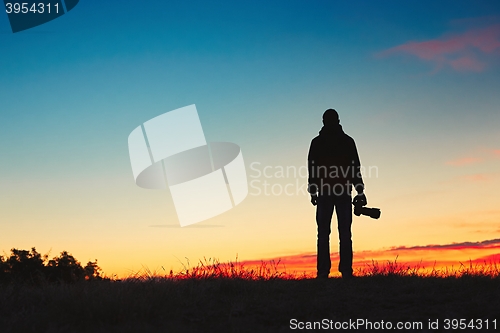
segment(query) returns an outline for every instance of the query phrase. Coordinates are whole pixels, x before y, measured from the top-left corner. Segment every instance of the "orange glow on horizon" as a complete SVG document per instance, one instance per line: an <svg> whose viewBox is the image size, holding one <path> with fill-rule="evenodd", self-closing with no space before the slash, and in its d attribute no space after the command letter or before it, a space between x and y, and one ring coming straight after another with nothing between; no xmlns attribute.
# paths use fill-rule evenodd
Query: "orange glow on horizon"
<svg viewBox="0 0 500 333"><path fill-rule="evenodd" d="M447 271L455 271L463 267L467 268L471 265L474 267L484 265L500 265L500 239L486 241L474 243L469 242L444 245L433 245L409 247L401 247L371 251L364 251L354 252L353 270L358 271L368 270L375 265L382 267L389 263L396 264L400 267L418 269L422 272L428 272L432 270ZM246 268L261 266L262 262L274 264L277 270L284 270L288 273L316 275L316 253L303 253L261 260L249 260L241 262ZM331 276L339 276L337 269L339 258L338 253L331 253L332 265Z"/></svg>

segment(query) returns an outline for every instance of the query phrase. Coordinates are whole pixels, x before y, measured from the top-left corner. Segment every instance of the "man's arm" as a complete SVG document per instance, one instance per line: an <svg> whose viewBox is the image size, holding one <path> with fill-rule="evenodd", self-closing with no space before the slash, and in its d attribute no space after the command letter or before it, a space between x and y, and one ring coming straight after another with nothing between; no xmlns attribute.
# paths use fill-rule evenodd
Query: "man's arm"
<svg viewBox="0 0 500 333"><path fill-rule="evenodd" d="M360 161L355 142L356 141L352 140L352 152L353 164L355 168L354 172L355 172L354 176L352 180L355 188L357 192L357 196L354 198L353 203L355 205L359 205L363 206L367 205L367 201L366 197L364 193L364 183L362 178L361 169L361 165Z"/></svg>
<svg viewBox="0 0 500 333"><path fill-rule="evenodd" d="M361 169L361 165L360 160L356 146L355 142L356 141L352 140L352 153L351 151L352 157L353 165L355 169L354 170L353 179L352 177L353 184L358 194L362 194L364 190L364 183L362 178Z"/></svg>
<svg viewBox="0 0 500 333"><path fill-rule="evenodd" d="M311 142L311 143L308 155L308 192L310 193L311 197L311 203L316 206L316 202L318 191L318 187L317 176L314 171L314 162L316 155L316 146L314 138Z"/></svg>

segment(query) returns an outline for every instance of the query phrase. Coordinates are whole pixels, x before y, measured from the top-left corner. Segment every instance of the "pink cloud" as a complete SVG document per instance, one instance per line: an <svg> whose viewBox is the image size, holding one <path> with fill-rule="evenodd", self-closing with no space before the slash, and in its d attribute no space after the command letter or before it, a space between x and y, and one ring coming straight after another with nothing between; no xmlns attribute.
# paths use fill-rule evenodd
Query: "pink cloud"
<svg viewBox="0 0 500 333"><path fill-rule="evenodd" d="M434 244L422 246L414 246L410 247L402 246L390 248L389 252L390 251L405 250L427 250L432 249L432 250L455 249L469 249L492 248L500 248L500 239L490 239L492 240L487 240L476 242L463 242L444 244Z"/></svg>
<svg viewBox="0 0 500 333"><path fill-rule="evenodd" d="M465 242L442 244L435 244L419 246L404 246L392 247L387 249L360 251L355 251L354 256L353 269L361 269L373 263L373 261L378 261L382 263L399 259L398 262L402 262L412 267L432 267L436 265L442 267L460 266L461 261L465 262L480 263L491 260L495 261L500 259L500 239L492 239L476 242ZM248 260L240 262L247 268L255 268L262 267L262 263L266 262L271 269L274 266L279 269L285 269L290 273L298 273L305 272L314 276L316 269L316 252L305 253L258 260ZM338 274L335 269L339 260L338 252L332 251L331 255L332 267L332 275Z"/></svg>
<svg viewBox="0 0 500 333"><path fill-rule="evenodd" d="M471 174L473 175L468 175L461 177L462 179L468 182L479 183L483 182L487 182L491 181L495 178L494 175L488 174Z"/></svg>
<svg viewBox="0 0 500 333"><path fill-rule="evenodd" d="M478 258L472 261L474 262L500 262L500 253L496 254L493 254L479 258Z"/></svg>
<svg viewBox="0 0 500 333"><path fill-rule="evenodd" d="M484 70L486 66L485 64L470 56L465 56L460 58L453 60L450 61L450 66L457 71L469 71L480 72Z"/></svg>
<svg viewBox="0 0 500 333"><path fill-rule="evenodd" d="M416 57L422 60L433 63L437 71L444 67L448 67L458 71L465 71L482 72L487 66L487 55L497 55L500 48L500 24L495 24L484 28L476 29L472 29L461 34L450 35L437 39L422 42L412 41L390 48L377 54L377 56L382 57L391 56L395 54L408 54Z"/></svg>
<svg viewBox="0 0 500 333"><path fill-rule="evenodd" d="M458 166L460 166L474 164L481 162L483 160L482 158L472 157L463 157L465 158L460 158L458 159L446 162L447 165Z"/></svg>
<svg viewBox="0 0 500 333"><path fill-rule="evenodd" d="M496 158L500 157L500 149L482 148L484 149L480 149L477 155L482 155L482 157L471 156L459 158L452 160L446 162L446 165L456 166L460 166L476 164L487 161L491 160L492 158Z"/></svg>

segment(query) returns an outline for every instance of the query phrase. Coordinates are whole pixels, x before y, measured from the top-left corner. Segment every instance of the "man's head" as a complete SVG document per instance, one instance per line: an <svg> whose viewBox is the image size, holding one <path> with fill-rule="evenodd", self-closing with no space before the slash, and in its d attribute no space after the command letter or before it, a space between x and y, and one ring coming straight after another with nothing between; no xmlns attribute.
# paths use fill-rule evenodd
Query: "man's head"
<svg viewBox="0 0 500 333"><path fill-rule="evenodd" d="M326 125L335 125L340 123L339 115L338 114L336 110L332 109L329 109L325 111L323 115L323 124Z"/></svg>

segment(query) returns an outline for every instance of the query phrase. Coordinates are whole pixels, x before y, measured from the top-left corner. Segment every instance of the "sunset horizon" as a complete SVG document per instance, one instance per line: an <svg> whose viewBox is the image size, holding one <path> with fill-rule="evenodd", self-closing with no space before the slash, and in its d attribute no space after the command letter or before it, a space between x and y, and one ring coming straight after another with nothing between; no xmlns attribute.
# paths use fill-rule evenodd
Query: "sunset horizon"
<svg viewBox="0 0 500 333"><path fill-rule="evenodd" d="M308 193L307 157L310 144L322 128L322 113L331 108L337 110L343 131L355 140L361 164L368 206L382 209L380 219L353 216L352 230L355 267L375 260L404 262L413 265L451 265L490 258L497 261L500 226L499 197L495 190L500 184L500 96L500 7L486 2L436 3L425 1L414 6L397 2L352 4L336 2L248 3L154 2L155 10L108 4L98 7L88 2L69 1L64 14L39 25L13 27L13 15L0 15L2 49L0 70L2 113L1 150L0 250L5 258L11 249L35 249L52 257L67 250L82 262L97 260L106 275L123 277L144 268L179 271L188 260L192 263L206 257L247 262L282 259L288 266L314 271L317 235L316 212ZM224 163L213 165L211 172L200 176L203 164L190 158L188 151L220 142L227 143ZM168 169L167 159L184 152L186 159L176 164L179 181L164 180L162 189L150 189L138 178L143 168L154 167L160 179ZM337 275L338 237L336 211L331 224L330 245L333 277ZM195 109L188 120L169 118L169 111ZM206 176L207 188L195 182ZM132 131L138 141L129 141ZM182 174L194 171L192 179Z"/></svg>

